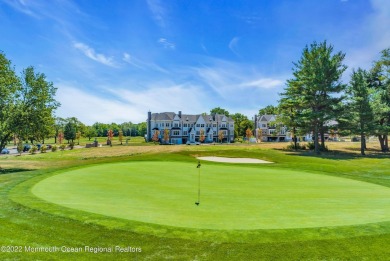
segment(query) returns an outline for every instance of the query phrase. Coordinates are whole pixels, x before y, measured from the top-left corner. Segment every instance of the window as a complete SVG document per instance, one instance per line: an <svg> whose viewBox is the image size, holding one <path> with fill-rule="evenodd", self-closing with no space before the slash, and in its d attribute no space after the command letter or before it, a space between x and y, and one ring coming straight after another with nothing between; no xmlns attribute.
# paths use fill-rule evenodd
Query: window
<svg viewBox="0 0 390 261"><path fill-rule="evenodd" d="M168 123L166 123L166 127L169 127L171 125Z"/></svg>
<svg viewBox="0 0 390 261"><path fill-rule="evenodd" d="M196 124L196 127L200 127L200 124Z"/></svg>
<svg viewBox="0 0 390 261"><path fill-rule="evenodd" d="M174 130L173 133L174 136L176 136L180 135L180 131L176 130Z"/></svg>
<svg viewBox="0 0 390 261"><path fill-rule="evenodd" d="M180 124L176 123L175 122L174 127L179 127L179 125Z"/></svg>
<svg viewBox="0 0 390 261"><path fill-rule="evenodd" d="M188 135L188 131L184 131L183 134L184 136Z"/></svg>
<svg viewBox="0 0 390 261"><path fill-rule="evenodd" d="M184 122L183 127L187 127L187 124L185 123Z"/></svg>
<svg viewBox="0 0 390 261"><path fill-rule="evenodd" d="M216 128L217 126L217 124L213 124L213 128Z"/></svg>
<svg viewBox="0 0 390 261"><path fill-rule="evenodd" d="M266 124L262 124L262 128L266 128L268 126Z"/></svg>
<svg viewBox="0 0 390 261"><path fill-rule="evenodd" d="M191 124L191 127L194 127L194 124Z"/></svg>
<svg viewBox="0 0 390 261"><path fill-rule="evenodd" d="M196 131L196 135L200 135L200 131Z"/></svg>
<svg viewBox="0 0 390 261"><path fill-rule="evenodd" d="M213 135L216 136L217 134L217 132L215 131L213 131Z"/></svg>
<svg viewBox="0 0 390 261"><path fill-rule="evenodd" d="M206 126L203 124L202 123L200 127L204 128Z"/></svg>

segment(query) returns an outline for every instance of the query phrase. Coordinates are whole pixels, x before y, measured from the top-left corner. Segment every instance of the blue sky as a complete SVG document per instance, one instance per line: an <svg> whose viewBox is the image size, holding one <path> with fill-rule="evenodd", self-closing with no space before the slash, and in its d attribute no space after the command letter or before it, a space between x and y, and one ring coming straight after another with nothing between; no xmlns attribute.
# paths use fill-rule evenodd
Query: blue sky
<svg viewBox="0 0 390 261"><path fill-rule="evenodd" d="M287 79L291 77L292 62L297 61L304 46L313 42L327 40L335 49L346 53L345 63L349 68L343 77L344 82L348 81L351 69L359 67L369 68L381 50L390 47L390 0L284 0L220 1L200 0L196 1L184 0L177 1L147 0L122 1L0 0L0 48L13 63L18 73L28 66L33 65L58 87L57 98L62 104L56 115L63 117L76 117L85 123L131 121L136 123L146 120L147 112L180 111L190 114L208 112L215 107L223 107L232 113L239 112L251 118L259 109L270 104L275 105Z"/></svg>

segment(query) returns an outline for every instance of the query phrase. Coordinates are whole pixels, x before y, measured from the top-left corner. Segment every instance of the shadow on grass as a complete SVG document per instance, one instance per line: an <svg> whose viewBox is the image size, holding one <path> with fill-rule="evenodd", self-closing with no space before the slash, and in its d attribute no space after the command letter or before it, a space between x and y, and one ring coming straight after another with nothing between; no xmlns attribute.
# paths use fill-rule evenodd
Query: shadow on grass
<svg viewBox="0 0 390 261"><path fill-rule="evenodd" d="M32 171L34 169L30 169L16 168L7 168L7 169L0 167L0 175L5 174L15 173L20 172L28 171Z"/></svg>
<svg viewBox="0 0 390 261"><path fill-rule="evenodd" d="M337 150L331 150L317 154L313 151L307 150L301 150L295 151L283 149L276 149L278 150L286 152L286 155L294 156L311 157L327 159L334 160L347 160L363 158L386 159L386 158L390 159L390 153L384 153L377 150L370 149L366 150L366 155L362 155L357 153L355 153L360 151L360 149L349 148L350 152ZM357 151L353 152L351 151Z"/></svg>

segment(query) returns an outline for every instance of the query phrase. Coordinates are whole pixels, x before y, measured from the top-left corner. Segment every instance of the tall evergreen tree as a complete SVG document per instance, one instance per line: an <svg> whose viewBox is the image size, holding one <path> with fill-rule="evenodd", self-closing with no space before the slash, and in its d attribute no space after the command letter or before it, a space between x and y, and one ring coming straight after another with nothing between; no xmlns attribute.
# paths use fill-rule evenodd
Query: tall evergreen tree
<svg viewBox="0 0 390 261"><path fill-rule="evenodd" d="M299 122L304 122L305 125L311 128L314 136L315 152L319 153L320 151L318 134L320 134L321 140L321 147L325 149L325 140L324 134L327 128L327 122L337 118L337 105L343 98L340 94L345 89L345 85L340 83L340 78L347 67L342 64L345 54L341 52L333 54L333 45L328 45L325 41L319 44L315 42L308 47L307 45L303 51L300 60L294 64L293 73L294 78L287 81L287 87L283 98L289 99L290 95L293 99L300 95L299 101L302 109L299 115Z"/></svg>
<svg viewBox="0 0 390 261"><path fill-rule="evenodd" d="M347 111L349 115L346 117L348 120L348 124L346 125L351 132L360 135L361 141L361 154L365 155L366 142L366 138L370 133L373 129L374 116L372 106L372 91L369 87L367 80L367 72L359 68L359 70L353 71L350 83L346 91L348 95L346 106L347 106Z"/></svg>
<svg viewBox="0 0 390 261"><path fill-rule="evenodd" d="M373 92L373 107L375 119L375 135L377 136L380 143L381 149L384 152L389 151L388 139L388 135L390 130L390 48L382 51L382 54L380 60L375 62L373 67L369 74L369 85Z"/></svg>

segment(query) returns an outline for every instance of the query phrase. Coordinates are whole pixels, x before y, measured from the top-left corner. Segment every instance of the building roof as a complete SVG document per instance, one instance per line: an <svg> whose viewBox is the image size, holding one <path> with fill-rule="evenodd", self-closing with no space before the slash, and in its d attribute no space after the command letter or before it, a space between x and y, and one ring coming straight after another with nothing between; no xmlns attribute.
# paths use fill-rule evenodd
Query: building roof
<svg viewBox="0 0 390 261"><path fill-rule="evenodd" d="M186 114L182 114L180 118L184 121L193 122L193 123L197 122L200 117L204 117L203 118L206 123L210 122L210 119L212 119L211 123L212 122L221 122L223 118L225 115L220 114L210 115L206 115L200 114L196 115ZM173 112L163 112L161 113L152 113L151 116L151 120L154 121L173 121L175 117L177 114ZM227 123L228 122L233 122L235 121L231 118L226 116Z"/></svg>
<svg viewBox="0 0 390 261"><path fill-rule="evenodd" d="M278 116L276 115L261 115L260 118L259 122L260 121L267 121L267 122L271 120L272 117L276 118Z"/></svg>

